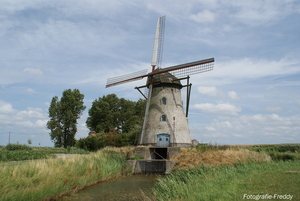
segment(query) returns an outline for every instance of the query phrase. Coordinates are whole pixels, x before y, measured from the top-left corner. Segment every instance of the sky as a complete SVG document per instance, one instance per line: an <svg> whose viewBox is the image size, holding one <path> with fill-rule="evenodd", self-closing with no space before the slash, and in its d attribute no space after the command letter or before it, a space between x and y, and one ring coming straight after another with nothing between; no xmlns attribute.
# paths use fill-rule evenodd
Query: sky
<svg viewBox="0 0 300 201"><path fill-rule="evenodd" d="M28 1L14 0L0 0L0 146L9 143L27 144L30 138L33 146L54 146L46 127L49 104L54 96L60 97L65 89L78 89L85 95L84 102L86 108L78 122L76 139L86 137L89 131L85 124L92 102L102 96L114 93L119 97L135 101L144 97L133 87L145 85L146 79L109 88L105 88L107 78L147 69L151 71L151 59L157 18L166 15L166 21L162 65L164 67L211 58L215 58L214 70L191 76L192 89L189 114L189 125L192 138L205 143L222 144L259 144L300 143L300 2L296 0L254 0L248 1L226 0L190 0L186 1L170 0L134 0L128 1L80 0L32 0ZM185 103L185 89L182 89L182 98Z"/></svg>

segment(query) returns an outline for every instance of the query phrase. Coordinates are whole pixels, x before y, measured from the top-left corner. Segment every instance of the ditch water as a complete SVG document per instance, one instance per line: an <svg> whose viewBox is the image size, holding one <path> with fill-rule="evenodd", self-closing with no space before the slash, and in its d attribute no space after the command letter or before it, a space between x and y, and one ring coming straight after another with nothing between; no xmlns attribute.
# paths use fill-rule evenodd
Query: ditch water
<svg viewBox="0 0 300 201"><path fill-rule="evenodd" d="M123 177L113 180L99 183L84 189L75 194L66 197L59 200L64 201L104 201L124 201L141 200L142 196L142 191L147 194L153 186L158 177L160 177L163 175L132 175L134 176Z"/></svg>

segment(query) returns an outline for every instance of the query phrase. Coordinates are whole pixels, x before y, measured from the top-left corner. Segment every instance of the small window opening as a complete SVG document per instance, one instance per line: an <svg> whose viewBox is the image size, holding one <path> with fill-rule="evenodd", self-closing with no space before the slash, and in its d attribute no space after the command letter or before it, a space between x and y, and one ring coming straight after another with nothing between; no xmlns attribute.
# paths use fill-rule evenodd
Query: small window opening
<svg viewBox="0 0 300 201"><path fill-rule="evenodd" d="M166 121L167 118L166 115L162 115L161 118L162 121Z"/></svg>
<svg viewBox="0 0 300 201"><path fill-rule="evenodd" d="M165 105L166 105L166 98L162 98L162 104Z"/></svg>

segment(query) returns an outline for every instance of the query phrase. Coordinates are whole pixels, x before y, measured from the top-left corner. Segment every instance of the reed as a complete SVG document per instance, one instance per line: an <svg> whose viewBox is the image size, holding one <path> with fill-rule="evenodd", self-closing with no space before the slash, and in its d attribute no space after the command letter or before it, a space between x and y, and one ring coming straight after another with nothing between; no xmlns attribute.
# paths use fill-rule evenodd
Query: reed
<svg viewBox="0 0 300 201"><path fill-rule="evenodd" d="M155 186L152 190L152 195L145 195L145 200L158 200L169 201L167 200L212 201L243 200L243 195L246 194L283 194L290 194L294 196L292 200L300 200L299 186L300 182L300 178L285 171L297 172L299 174L300 167L298 161L293 161L285 162L281 161L279 162L266 162L261 164L253 163L243 164L245 163L239 163L233 166L231 165L227 165L208 167L203 165L193 169L184 169L173 172L172 174L165 177L159 178Z"/></svg>
<svg viewBox="0 0 300 201"><path fill-rule="evenodd" d="M232 165L243 162L243 163L250 162L257 162L259 163L267 161L271 161L271 157L264 152L260 152L250 151L250 150L237 147L223 146L217 146L213 147L205 148L199 147L191 147L187 148L183 147L180 149L180 153L171 158L176 161L175 170L187 168L193 168L197 167L201 165L210 166L221 165L225 164Z"/></svg>
<svg viewBox="0 0 300 201"><path fill-rule="evenodd" d="M0 196L0 200L22 200L26 201L33 200L45 200L49 198L61 195L67 192L74 192L93 182L104 180L120 175L124 169L125 165L125 158L118 153L105 150L102 150L88 155L80 156L75 156L71 158L35 160L19 162L10 162L0 163Z"/></svg>

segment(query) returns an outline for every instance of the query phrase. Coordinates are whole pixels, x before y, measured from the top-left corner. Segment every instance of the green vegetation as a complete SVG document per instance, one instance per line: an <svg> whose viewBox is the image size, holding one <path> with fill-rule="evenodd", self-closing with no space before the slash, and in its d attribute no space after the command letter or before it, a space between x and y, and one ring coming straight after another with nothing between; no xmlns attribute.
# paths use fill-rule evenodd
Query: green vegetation
<svg viewBox="0 0 300 201"><path fill-rule="evenodd" d="M18 161L27 160L40 159L55 158L55 155L52 154L47 152L42 151L28 150L14 151L0 150L0 161Z"/></svg>
<svg viewBox="0 0 300 201"><path fill-rule="evenodd" d="M32 147L28 146L29 145L15 144L8 144L8 145L4 147L4 149L9 151L24 150L32 150Z"/></svg>
<svg viewBox="0 0 300 201"><path fill-rule="evenodd" d="M106 133L97 133L96 136L92 136L84 138L79 139L76 143L76 147L90 151L96 151L107 146L121 147L126 146L134 145L136 140L139 133L138 131L133 131L129 133L120 133L116 130L114 130L114 131Z"/></svg>
<svg viewBox="0 0 300 201"><path fill-rule="evenodd" d="M241 163L233 166L227 165L209 167L205 166L202 166L192 169L174 171L171 175L159 179L152 191L154 197L158 200L169 200L210 201L221 200L219 201L236 200L243 200L244 194L251 195L257 195L268 194L272 195L277 194L289 194L293 195L293 200L297 200L300 199L300 193L299 189L300 181L299 176L296 177L287 171L295 171L300 172L300 165L299 161L283 162L268 162L260 164L254 163L245 164Z"/></svg>
<svg viewBox="0 0 300 201"><path fill-rule="evenodd" d="M0 163L0 201L13 200L21 200L28 201L41 200L60 195L67 192L75 192L85 186L100 180L105 180L119 175L124 171L125 163L125 157L118 153L110 151L104 149L93 154L75 156L71 158L59 159L36 160L17 162L10 162Z"/></svg>
<svg viewBox="0 0 300 201"><path fill-rule="evenodd" d="M140 126L142 123L142 119L144 115L144 110L146 101L141 99L136 102L124 99L125 98L119 98L114 94L110 94L99 98L92 102L92 106L89 110L89 116L87 119L86 123L89 129L98 133L107 133L115 130L120 133L128 133L136 129L136 125Z"/></svg>
<svg viewBox="0 0 300 201"><path fill-rule="evenodd" d="M73 90L69 89L64 91L60 100L59 100L57 96L53 97L49 109L49 115L50 119L47 123L47 128L50 129L50 133L51 139L56 147L62 147L67 148L75 145L75 135L77 131L77 121L80 117L83 111L87 107L83 105L84 94L83 96L77 88Z"/></svg>
<svg viewBox="0 0 300 201"><path fill-rule="evenodd" d="M248 146L249 149L254 150L259 152L261 151L272 152L288 152L299 153L300 151L300 144L282 144L278 145L258 145Z"/></svg>
<svg viewBox="0 0 300 201"><path fill-rule="evenodd" d="M272 158L272 160L278 161L279 160L284 160L282 161L289 160L300 160L300 144L282 144L280 145L257 145L246 147L250 150L253 150L259 152L265 152L269 154Z"/></svg>
<svg viewBox="0 0 300 201"><path fill-rule="evenodd" d="M181 148L181 153L173 157L177 162L175 166L176 170L166 177L160 178L152 190L152 194L150 194L144 199L157 200L199 200L212 201L217 200L221 201L234 200L245 200L244 196L251 195L284 195L289 194L293 196L293 200L300 200L300 194L299 188L300 184L300 177L299 144L294 144L290 145L269 145L237 146L204 145L188 148ZM278 200L275 196L272 200Z"/></svg>
<svg viewBox="0 0 300 201"><path fill-rule="evenodd" d="M27 145L15 144L7 144L9 145L0 148L0 161L20 161L24 160L43 159L53 158L57 157L53 154L63 153L67 154L88 154L89 152L85 150L72 147L68 147L67 149L61 148L41 147L32 147Z"/></svg>

